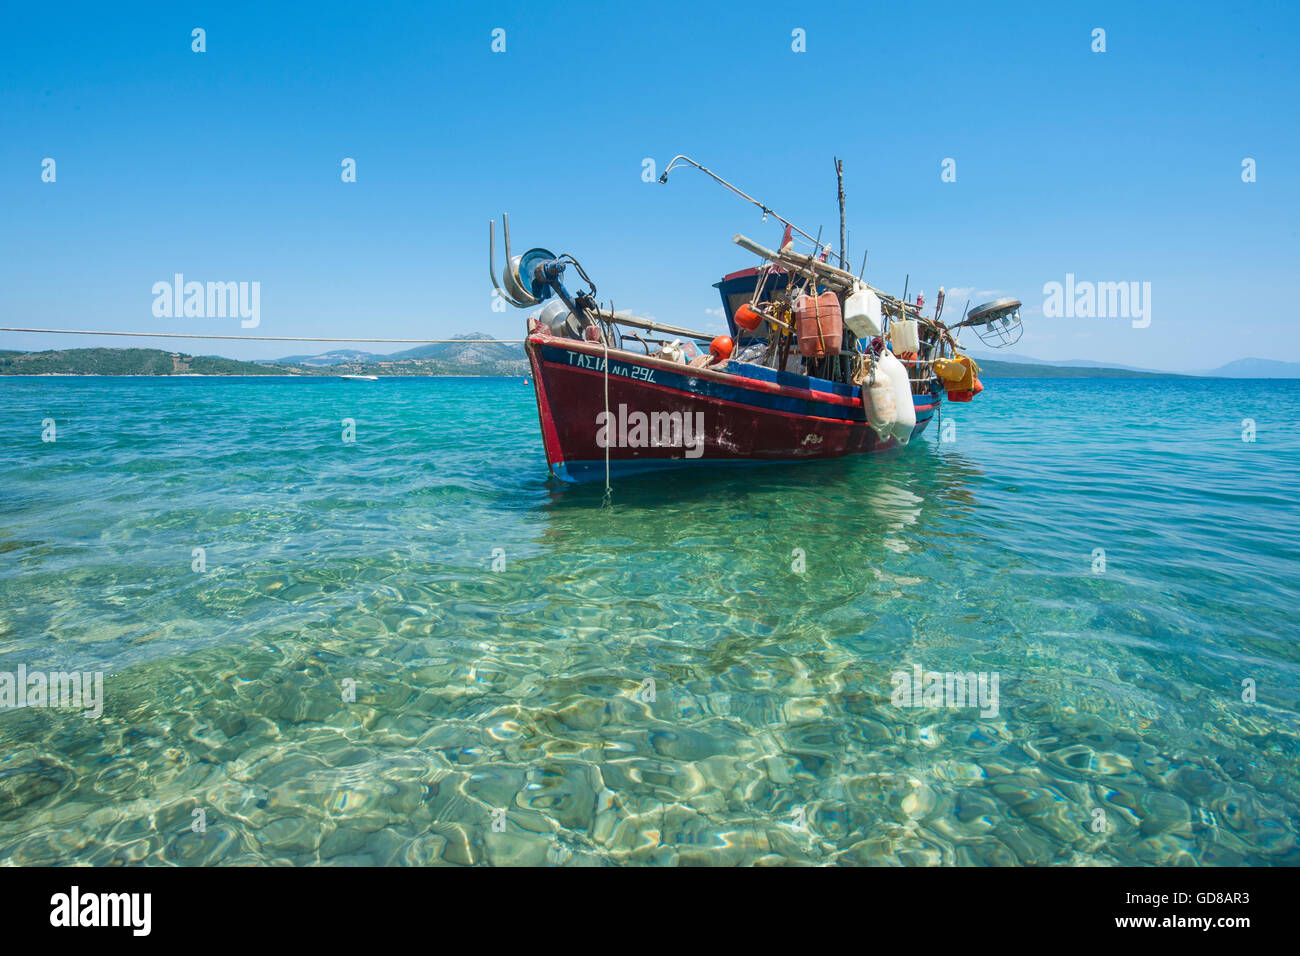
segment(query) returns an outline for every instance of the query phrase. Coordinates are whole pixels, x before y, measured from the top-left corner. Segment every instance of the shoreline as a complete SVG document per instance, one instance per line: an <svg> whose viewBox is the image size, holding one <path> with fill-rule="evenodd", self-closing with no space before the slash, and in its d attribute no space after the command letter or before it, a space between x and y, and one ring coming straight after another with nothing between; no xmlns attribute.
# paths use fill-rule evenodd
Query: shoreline
<svg viewBox="0 0 1300 956"><path fill-rule="evenodd" d="M315 381L330 380L345 380L345 375L279 374L232 374L210 373L142 374L66 373L28 373L10 374L0 373L0 380L27 378L117 378L166 380L171 379L281 379ZM427 379L446 378L459 379L472 378L495 379L522 379L529 376L523 374L515 375L463 375L429 374L425 375L377 375L375 380Z"/></svg>

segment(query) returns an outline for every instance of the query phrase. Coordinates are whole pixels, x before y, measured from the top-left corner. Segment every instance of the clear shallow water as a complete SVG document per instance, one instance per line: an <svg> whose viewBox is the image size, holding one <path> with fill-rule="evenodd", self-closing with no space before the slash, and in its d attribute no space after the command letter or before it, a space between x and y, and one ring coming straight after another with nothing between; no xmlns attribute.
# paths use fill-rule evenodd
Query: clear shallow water
<svg viewBox="0 0 1300 956"><path fill-rule="evenodd" d="M275 381L260 379L0 379L0 669L104 670L104 716L33 707L0 712L0 863L451 863L1300 864L1300 514L1295 501L1300 460L1300 383L996 380L970 407L945 407L957 440L940 444L937 430L902 453L824 463L621 480L606 511L598 488L560 487L547 480L531 388L517 380ZM999 674L999 713L892 705L890 674L921 667ZM40 441L43 418L57 420L57 442ZM1257 442L1240 440L1244 417L1257 420ZM356 419L356 443L341 441L342 418ZM206 548L207 572L191 570L193 548ZM1257 701L1242 701L1242 680L1255 681ZM794 548L805 553L806 573L792 572ZM1093 573L1095 548L1105 549L1106 572Z"/></svg>

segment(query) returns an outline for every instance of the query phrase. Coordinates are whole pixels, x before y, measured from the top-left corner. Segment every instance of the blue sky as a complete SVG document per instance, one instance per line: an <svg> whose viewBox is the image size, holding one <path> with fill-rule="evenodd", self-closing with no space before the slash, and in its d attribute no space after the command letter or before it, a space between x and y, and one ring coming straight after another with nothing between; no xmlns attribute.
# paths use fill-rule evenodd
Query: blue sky
<svg viewBox="0 0 1300 956"><path fill-rule="evenodd" d="M1300 361L1300 331L1293 312L1297 241L1298 7L1288 4L1012 4L993 12L963 4L652 4L299 5L5 6L0 35L0 325L240 334L237 318L155 318L152 286L182 272L189 281L259 281L262 319L253 334L434 337L473 331L518 338L525 313L492 311L486 259L486 221L508 209L517 251L534 244L575 254L616 307L697 328L717 325L714 280L754 261L730 242L736 231L775 246L782 230L696 172L679 170L666 187L642 181L643 161L687 152L810 231L838 231L832 155L845 160L853 260L869 249L867 279L887 291L957 289L950 311L983 293L1013 294L1025 302L1026 333L1016 353L1048 359L1084 358L1157 368L1203 369L1247 355ZM1125 318L1044 318L1043 285L1071 273L1079 280L1151 282L1151 325L1138 329ZM93 339L0 333L0 349L136 344L242 357L271 357L332 346ZM357 160L357 182L341 182L342 158ZM207 52L191 52L193 28L205 29ZM941 182L943 159L956 160L957 182ZM56 160L56 182L41 182L43 158ZM1091 51L1093 29L1106 30L1106 53ZM493 29L506 30L506 52L491 52ZM1242 183L1242 162L1256 160L1257 182ZM806 52L791 51L794 29L806 31Z"/></svg>

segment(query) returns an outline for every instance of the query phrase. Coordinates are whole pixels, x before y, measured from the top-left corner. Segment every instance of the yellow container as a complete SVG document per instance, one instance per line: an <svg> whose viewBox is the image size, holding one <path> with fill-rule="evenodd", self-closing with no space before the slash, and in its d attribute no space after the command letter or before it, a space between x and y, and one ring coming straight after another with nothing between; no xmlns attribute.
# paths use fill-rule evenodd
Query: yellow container
<svg viewBox="0 0 1300 956"><path fill-rule="evenodd" d="M943 358L935 360L933 367L935 373L944 383L948 390L958 391L971 389L979 369L977 365L968 355L957 355L950 359Z"/></svg>

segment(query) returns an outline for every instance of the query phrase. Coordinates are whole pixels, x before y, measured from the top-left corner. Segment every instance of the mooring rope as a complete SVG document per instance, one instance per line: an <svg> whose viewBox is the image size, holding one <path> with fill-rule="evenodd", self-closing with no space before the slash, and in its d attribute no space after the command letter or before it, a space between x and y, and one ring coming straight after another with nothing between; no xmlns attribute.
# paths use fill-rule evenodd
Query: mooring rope
<svg viewBox="0 0 1300 956"><path fill-rule="evenodd" d="M131 332L96 330L23 328L10 327L0 327L0 332L121 336L155 338L205 339L222 340L326 342L355 343L430 344L522 344L526 339L478 339L458 338L450 339L404 338L353 338L294 336L261 336L147 332Z"/></svg>
<svg viewBox="0 0 1300 956"><path fill-rule="evenodd" d="M606 484L601 507L610 507L612 503L612 489L610 479L610 430L611 424L609 406L608 384L609 380L608 355L609 348L607 339L602 335L602 342L604 353L604 405L606 429L605 454L605 472Z"/></svg>

